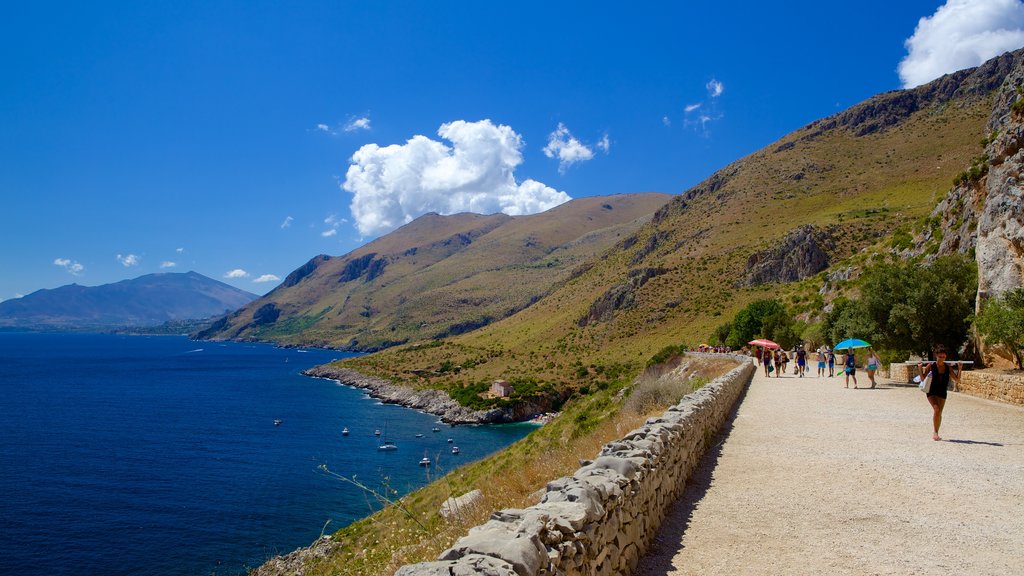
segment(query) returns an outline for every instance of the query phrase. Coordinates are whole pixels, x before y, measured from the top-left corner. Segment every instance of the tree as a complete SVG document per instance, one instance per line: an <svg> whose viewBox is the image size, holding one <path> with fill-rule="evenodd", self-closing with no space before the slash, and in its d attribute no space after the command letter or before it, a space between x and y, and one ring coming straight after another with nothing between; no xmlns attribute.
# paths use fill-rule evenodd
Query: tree
<svg viewBox="0 0 1024 576"><path fill-rule="evenodd" d="M732 329L732 322L727 322L717 327L712 335L711 339L715 344L724 345L728 342L729 335Z"/></svg>
<svg viewBox="0 0 1024 576"><path fill-rule="evenodd" d="M1024 368L1024 364L1021 353L1024 348L1024 288L1017 288L985 303L980 314L976 317L976 326L978 330L988 342L1003 345L1013 353L1017 368Z"/></svg>
<svg viewBox="0 0 1024 576"><path fill-rule="evenodd" d="M861 334L868 335L874 345L897 351L912 351L925 355L934 345L942 343L948 350L956 351L966 339L977 286L977 268L975 262L963 255L956 254L937 258L929 267L921 267L909 262L895 265L881 264L865 271L860 300L852 309L843 311L835 320L849 330L861 330Z"/></svg>
<svg viewBox="0 0 1024 576"><path fill-rule="evenodd" d="M731 323L731 327L726 344L733 348L740 348L752 340L763 336L764 320L771 315L785 312L785 308L778 300L768 299L754 301L737 313Z"/></svg>

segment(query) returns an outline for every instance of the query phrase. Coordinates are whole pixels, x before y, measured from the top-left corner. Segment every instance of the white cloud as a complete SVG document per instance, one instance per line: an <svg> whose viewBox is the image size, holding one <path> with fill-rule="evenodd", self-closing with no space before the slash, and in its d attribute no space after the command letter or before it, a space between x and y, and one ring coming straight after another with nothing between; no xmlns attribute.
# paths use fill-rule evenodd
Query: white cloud
<svg viewBox="0 0 1024 576"><path fill-rule="evenodd" d="M662 121L662 123L666 126L671 126L671 119L667 116L663 116Z"/></svg>
<svg viewBox="0 0 1024 576"><path fill-rule="evenodd" d="M176 252L179 254L181 254L186 250L182 247L180 247L176 249Z"/></svg>
<svg viewBox="0 0 1024 576"><path fill-rule="evenodd" d="M252 280L252 282L257 283L277 282L281 279L273 274L264 274Z"/></svg>
<svg viewBox="0 0 1024 576"><path fill-rule="evenodd" d="M243 269L234 269L229 271L224 274L224 278L232 279L245 278L249 277L251 275Z"/></svg>
<svg viewBox="0 0 1024 576"><path fill-rule="evenodd" d="M388 232L428 212L451 214L468 211L485 214L500 212L512 215L531 214L549 209L571 199L568 195L534 180L516 181L514 171L522 162L523 139L508 126L494 124L489 120L470 122L460 120L441 125L437 135L453 144L449 145L420 135L410 138L405 144L382 147L375 144L364 145L352 157L342 188L354 195L350 207L356 227L363 236L372 236Z"/></svg>
<svg viewBox="0 0 1024 576"><path fill-rule="evenodd" d="M282 229L286 229L290 227L293 221L293 217L289 215L284 220L281 224L280 227Z"/></svg>
<svg viewBox="0 0 1024 576"><path fill-rule="evenodd" d="M170 261L163 261L159 266L160 269L164 269L176 267L178 265L174 262Z"/></svg>
<svg viewBox="0 0 1024 576"><path fill-rule="evenodd" d="M948 73L978 65L995 56L1024 46L1024 3L1017 0L948 0L944 5L939 7L933 15L920 19L912 36L904 42L909 54L898 64L898 72L904 88L911 88L928 82Z"/></svg>
<svg viewBox="0 0 1024 576"><path fill-rule="evenodd" d="M77 262L70 259L58 258L54 260L53 264L64 268L71 274L77 276L84 272L84 266Z"/></svg>
<svg viewBox="0 0 1024 576"><path fill-rule="evenodd" d="M340 226L348 222L347 219L339 217L334 214L330 214L324 219L324 223L329 227L320 233L322 237L332 237L336 235Z"/></svg>
<svg viewBox="0 0 1024 576"><path fill-rule="evenodd" d="M125 267L129 267L138 266L140 262L140 258L136 255L132 254L125 255L117 254L116 259Z"/></svg>
<svg viewBox="0 0 1024 576"><path fill-rule="evenodd" d="M703 102L697 102L699 103L685 105L684 109L685 113L690 113L698 109L702 106Z"/></svg>
<svg viewBox="0 0 1024 576"><path fill-rule="evenodd" d="M361 130L371 130L371 122L369 116L364 116L362 117L354 117L349 120L343 128L345 132L351 132Z"/></svg>
<svg viewBox="0 0 1024 576"><path fill-rule="evenodd" d="M724 86L719 80L713 79L706 84L706 88L710 97L715 98L719 97L724 91Z"/></svg>
<svg viewBox="0 0 1024 576"><path fill-rule="evenodd" d="M594 155L591 149L572 136L568 129L563 123L559 123L555 131L549 135L548 142L543 151L548 158L557 158L559 162L559 171L563 173L573 163L591 160Z"/></svg>
<svg viewBox="0 0 1024 576"><path fill-rule="evenodd" d="M602 139L595 144L595 147L601 150L607 155L610 151L610 141L609 136L607 133L603 135Z"/></svg>

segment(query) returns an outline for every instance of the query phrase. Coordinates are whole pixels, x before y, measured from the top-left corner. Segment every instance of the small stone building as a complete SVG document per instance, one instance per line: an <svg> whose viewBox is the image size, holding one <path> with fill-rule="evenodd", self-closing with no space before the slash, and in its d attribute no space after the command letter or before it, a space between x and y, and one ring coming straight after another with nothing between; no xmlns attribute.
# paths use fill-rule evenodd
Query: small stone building
<svg viewBox="0 0 1024 576"><path fill-rule="evenodd" d="M510 396L514 390L511 384L504 380L497 380L492 383L489 391L494 396L502 398Z"/></svg>

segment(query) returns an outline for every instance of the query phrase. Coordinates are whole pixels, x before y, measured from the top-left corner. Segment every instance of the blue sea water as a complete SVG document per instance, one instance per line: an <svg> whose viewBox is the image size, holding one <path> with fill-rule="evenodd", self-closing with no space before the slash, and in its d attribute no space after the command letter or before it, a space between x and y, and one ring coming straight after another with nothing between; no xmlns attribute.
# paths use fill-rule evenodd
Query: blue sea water
<svg viewBox="0 0 1024 576"><path fill-rule="evenodd" d="M239 574L273 556L313 542L328 520L327 534L369 513L378 506L363 491L321 472L320 465L378 488L386 476L388 485L404 492L426 484L428 476L484 456L523 437L533 428L528 425L450 427L436 422L436 417L372 400L361 391L299 374L303 369L347 355L336 351L283 349L257 344L197 342L181 337L135 337L110 335L0 333L0 574ZM374 430L386 428L399 450L379 453ZM417 465L424 454L440 460L431 472ZM450 454L449 436L462 451L458 456Z"/></svg>

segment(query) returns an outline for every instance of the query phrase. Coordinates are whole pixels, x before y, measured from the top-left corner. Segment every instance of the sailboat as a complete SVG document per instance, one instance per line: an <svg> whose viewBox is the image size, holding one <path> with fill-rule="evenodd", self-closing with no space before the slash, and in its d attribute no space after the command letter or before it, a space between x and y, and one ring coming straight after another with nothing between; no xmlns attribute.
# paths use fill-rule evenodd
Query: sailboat
<svg viewBox="0 0 1024 576"><path fill-rule="evenodd" d="M384 431L381 437L381 442L378 447L378 451L393 451L398 449L397 445L393 442L387 439L387 425L385 421Z"/></svg>

